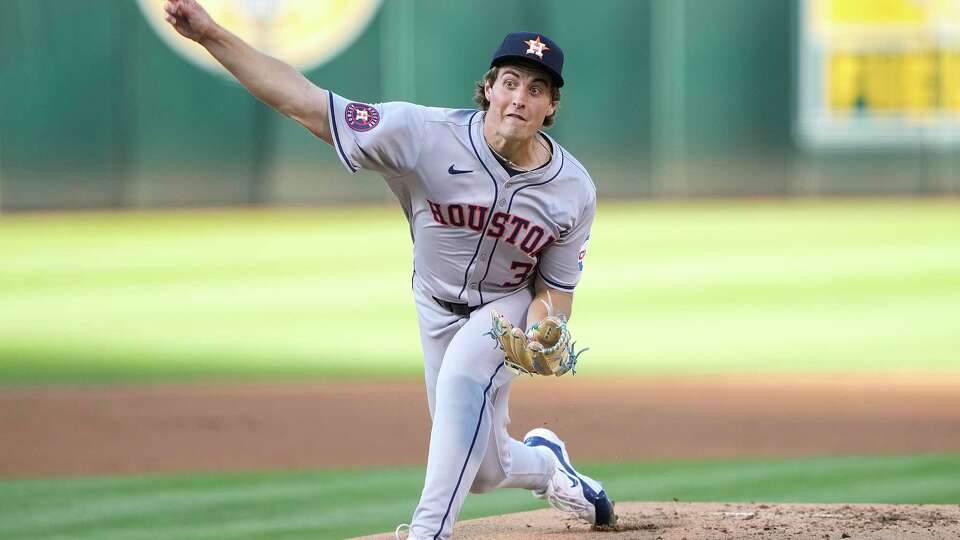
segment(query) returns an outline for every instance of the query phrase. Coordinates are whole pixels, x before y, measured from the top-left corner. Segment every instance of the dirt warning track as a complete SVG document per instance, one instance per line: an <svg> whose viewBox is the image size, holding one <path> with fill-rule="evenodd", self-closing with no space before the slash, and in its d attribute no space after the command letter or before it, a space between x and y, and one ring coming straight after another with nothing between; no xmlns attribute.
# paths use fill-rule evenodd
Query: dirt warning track
<svg viewBox="0 0 960 540"><path fill-rule="evenodd" d="M77 388L0 388L0 468L0 477L16 477L363 466L423 465L426 458L429 422L423 385L419 380L373 382L224 383ZM960 378L959 374L922 376L694 377L603 379L579 377L517 379L511 392L511 431L517 436L538 425L547 425L562 436L578 461L948 452L960 452Z"/></svg>

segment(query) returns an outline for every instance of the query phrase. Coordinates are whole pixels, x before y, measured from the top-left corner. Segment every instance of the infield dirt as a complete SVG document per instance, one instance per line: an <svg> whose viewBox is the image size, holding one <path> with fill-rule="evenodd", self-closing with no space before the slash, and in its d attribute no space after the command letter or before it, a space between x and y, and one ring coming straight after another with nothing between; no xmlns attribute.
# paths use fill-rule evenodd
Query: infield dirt
<svg viewBox="0 0 960 540"><path fill-rule="evenodd" d="M0 446L0 477L21 477L132 473L291 469L425 464L429 427L423 383L418 380L372 382L340 381L277 384L232 383L81 388L0 388L0 440L18 442ZM559 432L577 461L654 460L664 459L960 452L956 410L960 412L960 375L921 376L715 377L604 379L578 377L519 379L514 383L511 398L512 432L517 436L540 424Z"/></svg>
<svg viewBox="0 0 960 540"><path fill-rule="evenodd" d="M0 440L17 442L0 446L0 477L14 477L406 465L422 465L426 458L429 423L421 380L373 382L232 383L81 388L0 388ZM611 379L577 378L517 380L511 394L512 431L518 435L537 425L548 425L563 436L576 461L949 452L960 451L960 430L956 430L956 411L960 410L960 375L923 376L713 377ZM620 522L614 530L592 531L587 525L549 509L458 523L457 539L519 539L560 537L565 539L850 538L960 538L960 506L649 503L619 503ZM394 538L392 533L367 538Z"/></svg>

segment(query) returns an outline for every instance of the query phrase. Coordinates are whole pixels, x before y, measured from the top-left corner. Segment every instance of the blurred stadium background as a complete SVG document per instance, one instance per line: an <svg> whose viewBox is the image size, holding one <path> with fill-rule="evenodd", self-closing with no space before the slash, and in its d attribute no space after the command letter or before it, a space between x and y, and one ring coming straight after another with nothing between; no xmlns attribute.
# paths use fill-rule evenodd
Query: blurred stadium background
<svg viewBox="0 0 960 540"><path fill-rule="evenodd" d="M960 14L952 0L769 1L747 0L609 0L591 4L588 16L576 1L477 2L403 1L382 3L365 27L341 19L337 32L358 37L325 63L308 71L309 78L353 99L371 101L408 100L431 105L471 108L472 90L504 28L540 28L564 45L570 78L554 135L588 163L605 197L658 197L956 194L960 188L957 123L960 112ZM237 85L196 66L166 45L139 8L161 2L102 0L92 6L51 0L4 0L0 5L3 86L0 90L0 171L3 210L330 203L389 201L387 191L375 177L348 181L333 157L299 126L265 110ZM267 18L267 39L282 43L298 18L348 2L316 2L285 19L281 8ZM220 0L226 8L295 2ZM313 54L329 53L333 45L323 44Z"/></svg>
<svg viewBox="0 0 960 540"><path fill-rule="evenodd" d="M940 391L960 387L960 136L960 2L952 0L608 0L446 1L437 0L206 0L206 5L232 30L303 69L311 80L349 98L467 108L494 47L510 29L542 30L564 47L566 85L554 135L590 169L601 197L585 278L577 293L577 337L592 348L578 377L724 375L885 376L939 379ZM199 47L172 38L160 22L160 0L0 0L0 395L8 411L31 410L24 393L40 386L224 379L417 380L421 370L415 316L408 297L410 250L407 229L389 191L375 174L348 175L325 144L258 102L206 61ZM53 478L0 480L0 538L154 538L160 528L168 538L336 538L383 529L405 517L416 500L422 468L244 475L65 479L16 469L14 446L33 418L0 410L0 463L5 475ZM609 477L622 497L642 499L933 502L959 503L960 440L943 437L935 455L918 442L917 453L893 457L831 456L797 461L642 462L642 455L585 465ZM509 492L467 503L467 517L537 506ZM346 518L340 506L348 485L358 510ZM45 440L50 454L76 441ZM111 496L97 512L87 506L105 492ZM371 484L388 485L372 499Z"/></svg>

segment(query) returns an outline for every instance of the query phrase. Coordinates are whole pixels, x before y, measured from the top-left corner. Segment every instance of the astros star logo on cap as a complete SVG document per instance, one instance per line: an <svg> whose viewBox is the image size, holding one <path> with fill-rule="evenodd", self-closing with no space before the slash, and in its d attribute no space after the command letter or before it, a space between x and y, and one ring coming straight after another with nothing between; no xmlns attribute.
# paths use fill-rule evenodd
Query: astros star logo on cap
<svg viewBox="0 0 960 540"><path fill-rule="evenodd" d="M530 40L524 41L529 47L526 52L526 54L535 54L542 59L544 52L550 50L548 46L540 41L540 36L537 36L536 40Z"/></svg>

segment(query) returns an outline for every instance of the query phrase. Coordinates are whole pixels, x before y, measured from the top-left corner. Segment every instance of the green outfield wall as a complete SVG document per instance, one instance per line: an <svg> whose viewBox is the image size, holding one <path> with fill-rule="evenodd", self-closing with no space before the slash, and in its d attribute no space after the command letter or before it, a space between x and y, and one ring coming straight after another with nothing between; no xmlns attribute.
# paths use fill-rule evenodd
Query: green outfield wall
<svg viewBox="0 0 960 540"><path fill-rule="evenodd" d="M357 100L409 100L430 105L471 107L472 85L485 69L490 53L508 30L539 29L565 46L567 80L558 124L551 132L578 155L593 173L602 196L673 197L700 196L943 193L960 192L958 152L920 150L815 152L800 149L793 138L797 3L784 0L603 0L586 4L576 0L483 1L385 0L359 38L329 62L307 73L314 82ZM371 174L350 179L323 143L249 97L241 87L185 61L159 39L134 1L0 0L0 207L6 210L60 208L259 204L299 204L385 200L390 194Z"/></svg>

